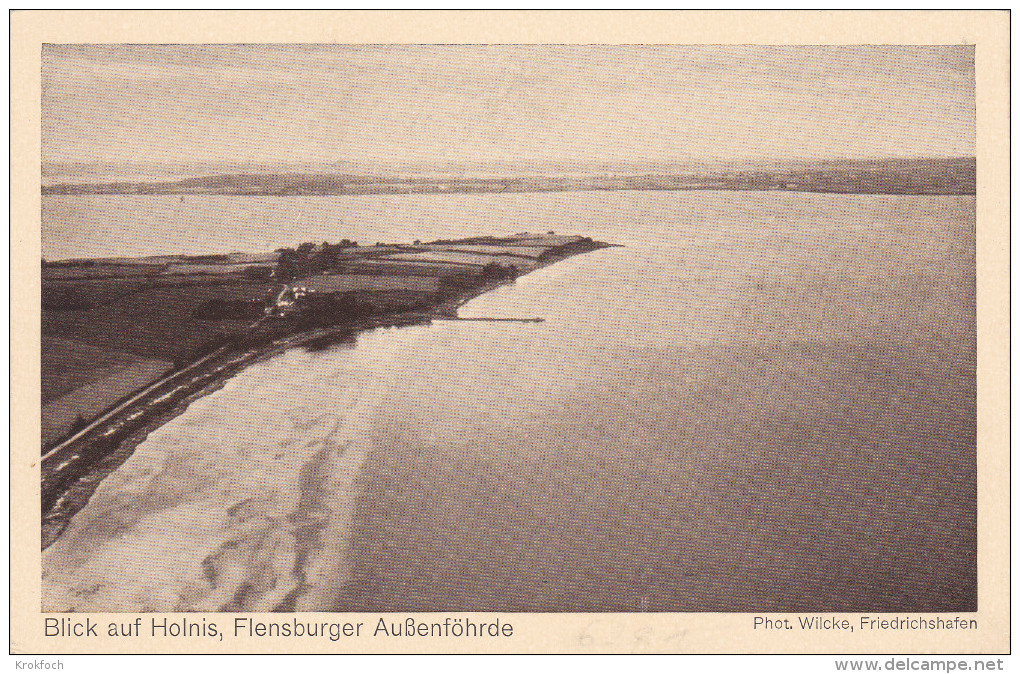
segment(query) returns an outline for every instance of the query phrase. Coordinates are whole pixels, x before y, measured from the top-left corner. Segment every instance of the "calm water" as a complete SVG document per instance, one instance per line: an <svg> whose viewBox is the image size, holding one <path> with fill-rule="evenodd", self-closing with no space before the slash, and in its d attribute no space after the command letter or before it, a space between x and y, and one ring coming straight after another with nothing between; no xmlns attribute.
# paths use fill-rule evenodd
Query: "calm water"
<svg viewBox="0 0 1020 674"><path fill-rule="evenodd" d="M105 574L120 587L107 606L201 606L202 563L242 527L233 515L238 504L264 503L264 528L297 562L246 588L246 605L349 610L961 610L975 607L974 197L848 196L774 193L620 192L523 195L266 198L101 197L88 200L44 197L44 255L53 257L269 249L303 240L405 240L529 230L582 233L625 245L569 259L468 303L461 316L545 316L544 324L458 323L376 331L349 345L314 353L296 351L247 370L149 438L76 519L65 535L67 546L92 541L92 562L49 560L70 586ZM164 533L181 532L158 566L140 530ZM124 509L138 511L126 526L110 527L108 518ZM306 589L282 604L281 577ZM174 574L188 579L187 592L158 587Z"/></svg>

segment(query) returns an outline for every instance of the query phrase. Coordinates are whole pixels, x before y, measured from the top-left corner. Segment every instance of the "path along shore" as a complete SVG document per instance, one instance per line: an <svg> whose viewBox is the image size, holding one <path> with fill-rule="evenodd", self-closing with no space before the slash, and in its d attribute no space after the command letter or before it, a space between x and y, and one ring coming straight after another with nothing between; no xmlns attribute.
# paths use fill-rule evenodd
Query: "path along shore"
<svg viewBox="0 0 1020 674"><path fill-rule="evenodd" d="M249 366L266 360L295 347L308 346L320 348L336 342L353 341L359 333L379 328L426 324L432 321L458 319L457 310L463 304L500 286L512 283L514 279L499 279L465 291L429 309L366 317L279 338L264 344L223 347L115 406L102 415L85 430L47 452L41 460L41 544L43 551L60 537L70 521L87 503L101 482L117 469L153 431L184 412L191 403L221 388L227 380ZM592 242L591 246L545 260L538 268L545 267L572 256L610 246L601 242Z"/></svg>

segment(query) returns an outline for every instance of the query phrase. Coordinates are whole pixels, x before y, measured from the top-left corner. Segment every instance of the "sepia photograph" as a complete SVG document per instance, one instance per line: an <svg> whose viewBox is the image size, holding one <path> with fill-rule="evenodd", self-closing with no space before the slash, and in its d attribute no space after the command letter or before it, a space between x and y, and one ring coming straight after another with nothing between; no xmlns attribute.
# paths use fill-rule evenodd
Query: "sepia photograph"
<svg viewBox="0 0 1020 674"><path fill-rule="evenodd" d="M975 44L727 44L498 42L166 41L43 41L39 47L38 452L38 579L40 635L64 637L87 615L140 623L142 636L318 637L326 644L366 636L510 636L527 614L744 614L747 630L848 630L934 635L978 628L979 595L978 288L978 118Z"/></svg>

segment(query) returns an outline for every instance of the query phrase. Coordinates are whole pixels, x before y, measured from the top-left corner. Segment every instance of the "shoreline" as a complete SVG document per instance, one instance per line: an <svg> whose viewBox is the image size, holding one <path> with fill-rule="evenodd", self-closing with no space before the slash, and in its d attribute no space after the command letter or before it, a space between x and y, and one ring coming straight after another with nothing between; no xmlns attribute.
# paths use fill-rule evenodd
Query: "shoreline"
<svg viewBox="0 0 1020 674"><path fill-rule="evenodd" d="M153 432L184 413L193 402L219 390L233 377L253 365L270 359L296 347L323 349L348 340L356 340L361 333L376 329L428 325L434 320L456 319L459 308L467 302L517 280L512 278L495 280L465 291L430 308L395 314L383 314L285 336L262 345L226 347L220 355L208 360L182 384L172 384L168 392L161 392L163 386L201 361L197 361L175 373L143 398L105 421L96 433L92 433L44 456L40 461L41 481L41 549L45 550L58 539L75 515L85 507L102 481L118 469ZM544 261L528 273L547 267L570 257L618 245L593 240L581 250L560 252ZM122 435L120 430L128 422L135 423ZM171 399L170 405L161 405L161 399Z"/></svg>
<svg viewBox="0 0 1020 674"><path fill-rule="evenodd" d="M883 158L840 160L796 160L760 165L733 163L728 165L648 166L641 168L596 169L589 171L499 171L477 175L459 171L452 173L348 173L300 170L252 171L237 167L222 171L201 171L189 176L122 176L117 180L95 178L87 182L55 182L42 187L42 195L91 195L95 194L277 196L349 196L407 194L472 194L639 190L664 191L719 190L881 194L975 194L976 159L970 156L945 157Z"/></svg>

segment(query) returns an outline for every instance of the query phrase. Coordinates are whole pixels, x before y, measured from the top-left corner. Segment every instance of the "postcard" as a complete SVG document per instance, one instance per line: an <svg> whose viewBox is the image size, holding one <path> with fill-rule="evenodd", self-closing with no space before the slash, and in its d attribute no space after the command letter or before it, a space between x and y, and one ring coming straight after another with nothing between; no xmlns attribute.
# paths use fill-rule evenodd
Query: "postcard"
<svg viewBox="0 0 1020 674"><path fill-rule="evenodd" d="M552 12L22 11L12 13L12 256L11 639L12 654L499 653L888 654L986 658L1009 651L1008 250L1008 12Z"/></svg>

